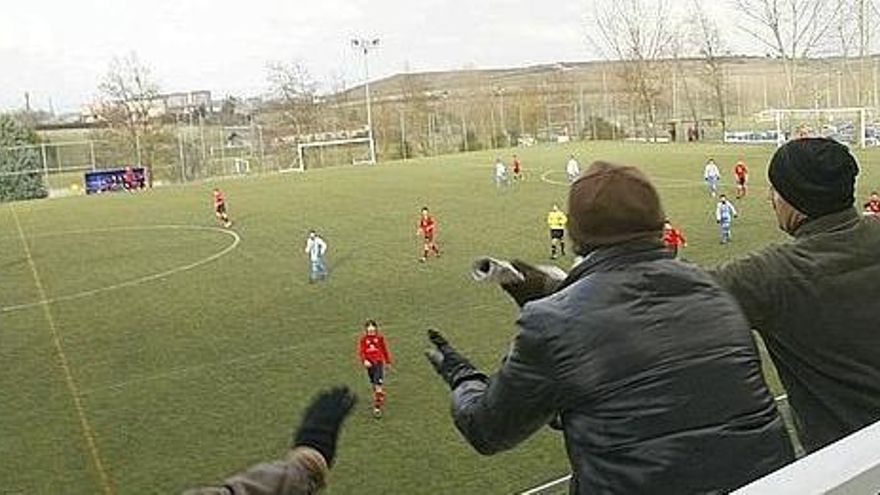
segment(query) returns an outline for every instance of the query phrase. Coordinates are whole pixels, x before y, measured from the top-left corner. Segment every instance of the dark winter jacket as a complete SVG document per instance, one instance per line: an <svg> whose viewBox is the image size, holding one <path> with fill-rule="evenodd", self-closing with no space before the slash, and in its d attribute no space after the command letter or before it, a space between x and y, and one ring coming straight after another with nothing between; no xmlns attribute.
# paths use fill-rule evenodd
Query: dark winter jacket
<svg viewBox="0 0 880 495"><path fill-rule="evenodd" d="M873 218L862 218L853 208L808 221L795 232L794 242L772 246L746 258L727 264L712 272L720 283L727 288L738 301L750 323L762 336L787 392L800 438L807 451L815 450L880 419L880 222Z"/></svg>
<svg viewBox="0 0 880 495"><path fill-rule="evenodd" d="M759 361L746 321L734 302L702 269L674 260L659 242L625 244L601 249L576 266L556 293L523 306L513 347L499 371L487 380L464 381L453 391L453 414L457 427L477 450L486 455L515 446L558 415L574 475L572 493L696 493L731 490L778 468L793 459L792 449L773 399L763 381Z"/></svg>

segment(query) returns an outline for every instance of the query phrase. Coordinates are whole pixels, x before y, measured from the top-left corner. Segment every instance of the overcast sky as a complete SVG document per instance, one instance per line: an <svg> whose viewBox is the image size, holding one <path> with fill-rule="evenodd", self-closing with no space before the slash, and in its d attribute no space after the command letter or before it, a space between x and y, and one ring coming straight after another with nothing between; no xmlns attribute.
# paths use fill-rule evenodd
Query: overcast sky
<svg viewBox="0 0 880 495"><path fill-rule="evenodd" d="M237 0L26 0L5 3L0 13L0 111L23 107L24 93L29 91L33 107L47 108L51 97L56 110L76 110L93 98L97 84L112 58L134 53L151 68L163 92L211 89L216 99L225 95L258 95L266 90L266 64L270 61L301 60L318 80L327 80L336 73L352 86L362 77L362 62L352 50L348 40L357 35L381 38L381 48L371 56L371 78L390 75L408 68L413 71L484 67L518 66L546 62L595 59L586 42L585 15L590 4L587 0ZM671 0L681 5L691 0Z"/></svg>

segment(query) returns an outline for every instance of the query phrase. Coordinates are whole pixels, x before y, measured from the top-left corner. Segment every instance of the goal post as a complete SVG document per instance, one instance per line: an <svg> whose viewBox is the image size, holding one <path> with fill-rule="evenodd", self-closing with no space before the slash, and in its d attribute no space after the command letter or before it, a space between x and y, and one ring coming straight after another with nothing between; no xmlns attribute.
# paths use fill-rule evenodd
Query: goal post
<svg viewBox="0 0 880 495"><path fill-rule="evenodd" d="M821 135L829 137L856 145L861 149L867 146L868 119L873 109L865 107L835 107L831 108L773 108L758 112L756 120L763 122L772 122L779 143L783 142L786 136L790 138L800 135Z"/></svg>
<svg viewBox="0 0 880 495"><path fill-rule="evenodd" d="M297 147L297 166L291 170L302 172L307 169L325 166L332 165L349 164L353 165L364 164L374 164L370 150L373 140L369 137L340 139L299 143ZM308 156L310 151L322 152L327 149L329 157L321 156L315 158Z"/></svg>

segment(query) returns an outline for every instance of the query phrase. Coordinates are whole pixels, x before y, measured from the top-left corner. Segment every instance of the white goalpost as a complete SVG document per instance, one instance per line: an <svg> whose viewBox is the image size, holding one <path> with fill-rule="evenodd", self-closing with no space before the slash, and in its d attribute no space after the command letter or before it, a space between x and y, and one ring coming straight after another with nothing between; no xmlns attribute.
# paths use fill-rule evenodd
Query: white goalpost
<svg viewBox="0 0 880 495"><path fill-rule="evenodd" d="M784 142L786 136L790 139L798 134L811 135L826 135L842 141L849 141L861 148L865 148L869 113L873 109L864 107L839 107L835 108L814 108L810 109L798 108L768 109L757 114L757 121L774 122L778 144ZM807 124L812 124L815 128L810 128Z"/></svg>
<svg viewBox="0 0 880 495"><path fill-rule="evenodd" d="M369 150L372 145L372 140L369 136L368 137L352 138L298 143L297 147L297 163L290 171L302 172L312 167L306 156L308 150L321 150L327 148L340 148L342 157L344 162L354 165L365 164L375 164L375 163ZM351 152L350 148L357 145L367 145L366 153L362 156L358 156L357 152Z"/></svg>

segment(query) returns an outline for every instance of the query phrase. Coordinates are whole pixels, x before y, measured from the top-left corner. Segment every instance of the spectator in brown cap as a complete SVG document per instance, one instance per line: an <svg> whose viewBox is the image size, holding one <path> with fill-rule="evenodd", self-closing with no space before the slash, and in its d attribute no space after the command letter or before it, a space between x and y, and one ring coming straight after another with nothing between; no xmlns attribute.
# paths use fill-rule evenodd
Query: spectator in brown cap
<svg viewBox="0 0 880 495"><path fill-rule="evenodd" d="M791 141L779 148L771 159L769 170L773 204L780 228L793 237L793 242L771 246L713 271L716 278L738 301L750 323L762 336L786 389L799 435L806 450L813 451L880 419L880 291L876 282L880 277L880 223L861 217L855 207L854 183L859 170L856 160L844 145L826 138L805 138Z"/></svg>
<svg viewBox="0 0 880 495"><path fill-rule="evenodd" d="M794 456L774 401L763 381L759 360L746 320L734 301L702 269L677 261L661 242L664 215L656 189L637 168L597 162L576 179L570 188L568 229L576 252L585 257L560 284L530 283L534 275L526 263L513 262L527 280L504 287L522 306L512 346L499 370L490 376L479 371L436 330L430 330L428 358L452 391L452 414L456 427L476 450L487 455L514 447L552 420L562 429L573 473L571 493L726 493L784 465ZM532 294L524 294L523 287L535 289Z"/></svg>

